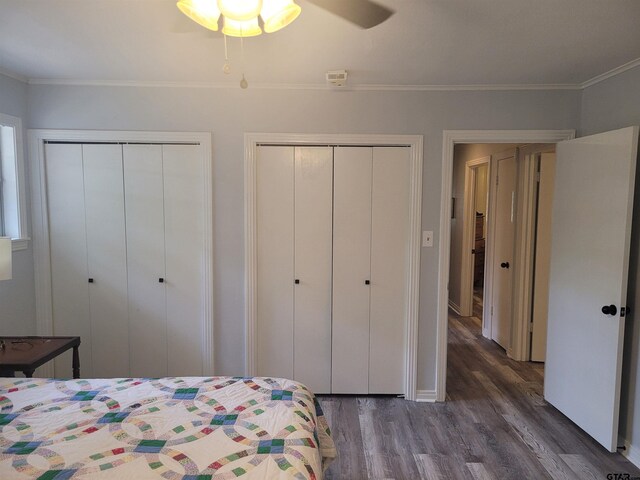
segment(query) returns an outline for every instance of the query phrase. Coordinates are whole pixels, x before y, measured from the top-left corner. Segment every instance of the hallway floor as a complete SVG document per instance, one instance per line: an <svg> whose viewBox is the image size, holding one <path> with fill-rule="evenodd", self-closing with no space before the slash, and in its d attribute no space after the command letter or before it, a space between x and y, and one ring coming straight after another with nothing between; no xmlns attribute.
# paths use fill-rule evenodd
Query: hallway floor
<svg viewBox="0 0 640 480"><path fill-rule="evenodd" d="M543 365L511 361L497 344L481 336L479 318L460 317L450 312L449 326L448 389L447 402L435 404L408 402L394 397L320 396L337 445L339 457L327 472L326 478L351 480L366 479L394 479L398 480L431 479L606 479L608 473L623 473L640 478L640 470L619 454L609 453L542 398Z"/></svg>

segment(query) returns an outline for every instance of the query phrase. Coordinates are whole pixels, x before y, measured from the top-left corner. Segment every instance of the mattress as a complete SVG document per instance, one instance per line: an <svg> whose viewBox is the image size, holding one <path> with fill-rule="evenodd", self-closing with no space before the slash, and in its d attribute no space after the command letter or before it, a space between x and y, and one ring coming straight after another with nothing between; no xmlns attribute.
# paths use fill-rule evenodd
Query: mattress
<svg viewBox="0 0 640 480"><path fill-rule="evenodd" d="M33 478L56 480L75 478L90 479L176 479L197 480L220 479L321 479L324 471L337 452L318 401L304 385L285 379L228 377L185 377L152 379L109 379L65 380L0 378L0 478L4 480Z"/></svg>

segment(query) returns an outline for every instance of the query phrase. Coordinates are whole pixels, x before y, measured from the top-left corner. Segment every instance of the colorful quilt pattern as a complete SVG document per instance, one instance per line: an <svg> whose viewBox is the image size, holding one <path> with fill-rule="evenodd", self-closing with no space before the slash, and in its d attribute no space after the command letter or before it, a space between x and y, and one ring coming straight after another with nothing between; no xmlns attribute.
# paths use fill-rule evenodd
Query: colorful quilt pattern
<svg viewBox="0 0 640 480"><path fill-rule="evenodd" d="M45 480L88 479L168 479L200 480L255 479L298 479L321 480L324 470L336 455L335 447L318 401L305 386L289 380L264 378L220 377L183 377L185 378L61 380L0 378L0 479L38 479Z"/></svg>

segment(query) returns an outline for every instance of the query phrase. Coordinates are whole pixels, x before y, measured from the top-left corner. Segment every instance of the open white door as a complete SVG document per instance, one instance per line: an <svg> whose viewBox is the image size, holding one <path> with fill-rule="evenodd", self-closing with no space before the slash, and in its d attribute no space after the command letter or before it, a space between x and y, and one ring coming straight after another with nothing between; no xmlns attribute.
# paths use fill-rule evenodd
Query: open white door
<svg viewBox="0 0 640 480"><path fill-rule="evenodd" d="M495 207L495 223L493 235L494 249L493 262L491 266L493 270L492 299L492 307L491 338L507 351L510 346L512 315L513 279L513 263L515 228L515 199L517 180L517 168L516 149L507 154L497 158L494 164L497 171L497 181Z"/></svg>
<svg viewBox="0 0 640 480"><path fill-rule="evenodd" d="M624 321L621 309L626 306L628 264L638 139L638 126L558 143L553 207L547 350L544 394L546 399L611 452L616 451L617 442Z"/></svg>

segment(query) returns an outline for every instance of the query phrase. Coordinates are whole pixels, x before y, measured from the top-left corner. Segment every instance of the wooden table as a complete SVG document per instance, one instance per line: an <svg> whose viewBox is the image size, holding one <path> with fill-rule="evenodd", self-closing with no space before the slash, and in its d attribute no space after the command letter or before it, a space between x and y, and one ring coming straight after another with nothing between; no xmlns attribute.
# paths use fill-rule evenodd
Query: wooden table
<svg viewBox="0 0 640 480"><path fill-rule="evenodd" d="M80 377L78 348L81 342L80 337L54 337L28 336L26 337L0 337L0 377L14 377L16 371L22 371L26 377L31 378L36 368L53 359L64 352L72 348L73 352L72 366L74 380Z"/></svg>

